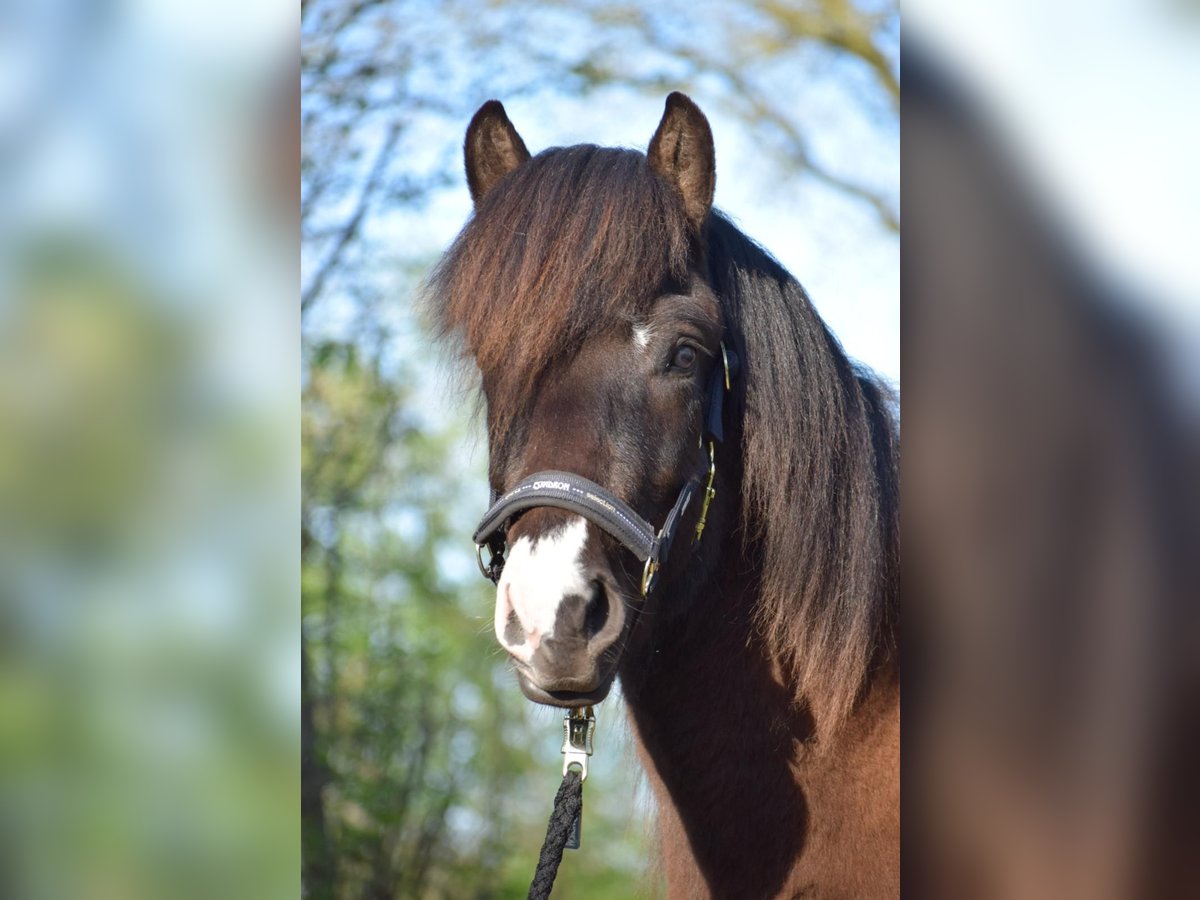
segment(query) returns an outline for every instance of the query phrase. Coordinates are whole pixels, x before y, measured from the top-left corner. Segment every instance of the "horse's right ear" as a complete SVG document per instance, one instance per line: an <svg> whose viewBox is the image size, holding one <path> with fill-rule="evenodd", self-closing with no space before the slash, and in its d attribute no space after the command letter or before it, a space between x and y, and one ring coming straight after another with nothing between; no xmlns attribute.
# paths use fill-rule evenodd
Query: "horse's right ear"
<svg viewBox="0 0 1200 900"><path fill-rule="evenodd" d="M476 206L502 177L531 158L529 151L507 116L503 106L498 100L489 100L476 112L467 129L464 147L466 173L469 189Z"/></svg>

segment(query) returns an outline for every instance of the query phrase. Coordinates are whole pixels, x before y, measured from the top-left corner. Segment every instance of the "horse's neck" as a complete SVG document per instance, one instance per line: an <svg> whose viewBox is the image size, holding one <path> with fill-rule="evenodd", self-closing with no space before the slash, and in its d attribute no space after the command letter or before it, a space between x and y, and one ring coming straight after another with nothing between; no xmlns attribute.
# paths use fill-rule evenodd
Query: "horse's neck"
<svg viewBox="0 0 1200 900"><path fill-rule="evenodd" d="M717 609L689 618L689 624L657 642L648 669L625 675L624 689L641 756L657 800L663 862L671 897L789 897L815 887L817 896L897 896L899 891L899 689L893 671L878 674L848 722L831 737L817 741L811 716L793 703L792 695L761 648L745 613L754 598L733 596L727 586Z"/></svg>

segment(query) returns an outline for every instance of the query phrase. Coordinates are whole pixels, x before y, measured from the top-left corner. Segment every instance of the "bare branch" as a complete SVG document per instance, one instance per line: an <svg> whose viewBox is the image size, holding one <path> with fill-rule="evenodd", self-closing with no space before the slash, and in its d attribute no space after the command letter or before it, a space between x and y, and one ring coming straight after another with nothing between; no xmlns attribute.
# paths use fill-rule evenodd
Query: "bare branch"
<svg viewBox="0 0 1200 900"><path fill-rule="evenodd" d="M765 101L763 94L750 83L743 73L743 68L737 64L715 59L694 49L678 46L662 41L657 48L687 61L693 65L696 75L705 74L716 76L726 83L731 103L742 105L740 116L746 121L770 126L783 138L790 161L829 187L868 204L876 213L882 225L891 232L898 233L900 226L899 217L886 198L878 192L836 174L814 161L808 150L806 140L796 124Z"/></svg>
<svg viewBox="0 0 1200 900"><path fill-rule="evenodd" d="M355 209L341 230L331 251L321 263L307 286L301 293L301 314L305 313L320 294L329 276L339 264L347 247L356 238L367 215L377 190L383 180L387 167L403 129L398 120L391 125L372 166L370 173L361 190Z"/></svg>
<svg viewBox="0 0 1200 900"><path fill-rule="evenodd" d="M823 0L819 12L796 8L776 0L770 0L761 5L761 10L786 31L785 42L800 39L813 40L846 52L866 63L889 95L895 109L899 110L900 86L891 62L874 43L872 36L874 25L872 19L845 0Z"/></svg>

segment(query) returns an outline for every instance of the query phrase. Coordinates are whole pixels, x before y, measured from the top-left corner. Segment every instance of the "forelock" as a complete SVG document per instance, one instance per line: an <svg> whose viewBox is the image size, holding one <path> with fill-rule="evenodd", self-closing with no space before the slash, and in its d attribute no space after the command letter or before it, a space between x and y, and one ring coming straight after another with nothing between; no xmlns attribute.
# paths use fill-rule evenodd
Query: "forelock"
<svg viewBox="0 0 1200 900"><path fill-rule="evenodd" d="M483 200L430 277L430 299L442 335L457 334L489 385L490 420L502 423L553 362L572 358L589 335L622 322L643 319L656 296L686 287L690 260L697 251L697 236L691 233L678 192L650 170L643 153L581 145L547 150L507 175Z"/></svg>

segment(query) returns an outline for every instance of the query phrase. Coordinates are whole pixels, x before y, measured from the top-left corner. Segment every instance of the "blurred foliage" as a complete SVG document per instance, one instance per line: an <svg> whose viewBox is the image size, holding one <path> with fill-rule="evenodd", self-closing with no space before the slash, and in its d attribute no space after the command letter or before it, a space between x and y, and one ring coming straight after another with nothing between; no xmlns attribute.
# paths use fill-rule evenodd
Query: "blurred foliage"
<svg viewBox="0 0 1200 900"><path fill-rule="evenodd" d="M295 769L287 764L296 735L276 689L272 634L281 608L268 601L286 594L287 562L270 553L271 519L259 507L275 495L278 444L267 415L243 416L214 378L206 329L167 303L152 279L91 232L54 229L9 247L0 347L0 706L0 897L138 897L271 896L294 863L295 849L276 821L279 809L294 807Z"/></svg>
<svg viewBox="0 0 1200 900"><path fill-rule="evenodd" d="M257 4L230 29L227 11L201 7L49 1L5 4L0 35L5 100L0 105L0 573L0 898L295 898L300 856L294 825L299 770L295 622L298 587L298 349L296 345L294 184L268 180L295 149L295 124L279 114L284 86L294 95L294 11L281 2Z"/></svg>
<svg viewBox="0 0 1200 900"><path fill-rule="evenodd" d="M404 246L413 239L391 217L401 210L411 223L446 186L459 184L461 130L480 101L553 92L576 97L612 85L660 96L672 88L697 90L739 118L782 172L815 179L873 210L884 230L899 226L896 189L842 159L823 159L793 103L793 80L813 72L846 89L849 108L870 119L897 124L899 23L896 3L802 2L629 4L581 0L532 5L466 0L432 5L414 0L303 0L301 30L301 199L303 351L302 654L303 879L307 897L524 897L558 780L559 718L524 701L491 634L492 593L475 571L467 535L485 499L482 460L464 455L473 434L464 403L446 402L446 385L430 374L427 336L413 312L413 297L431 258ZM647 817L636 813L634 767L609 732L620 706L610 700L601 716L599 758L585 797L584 850L568 856L558 877L561 896L606 898L655 894Z"/></svg>

